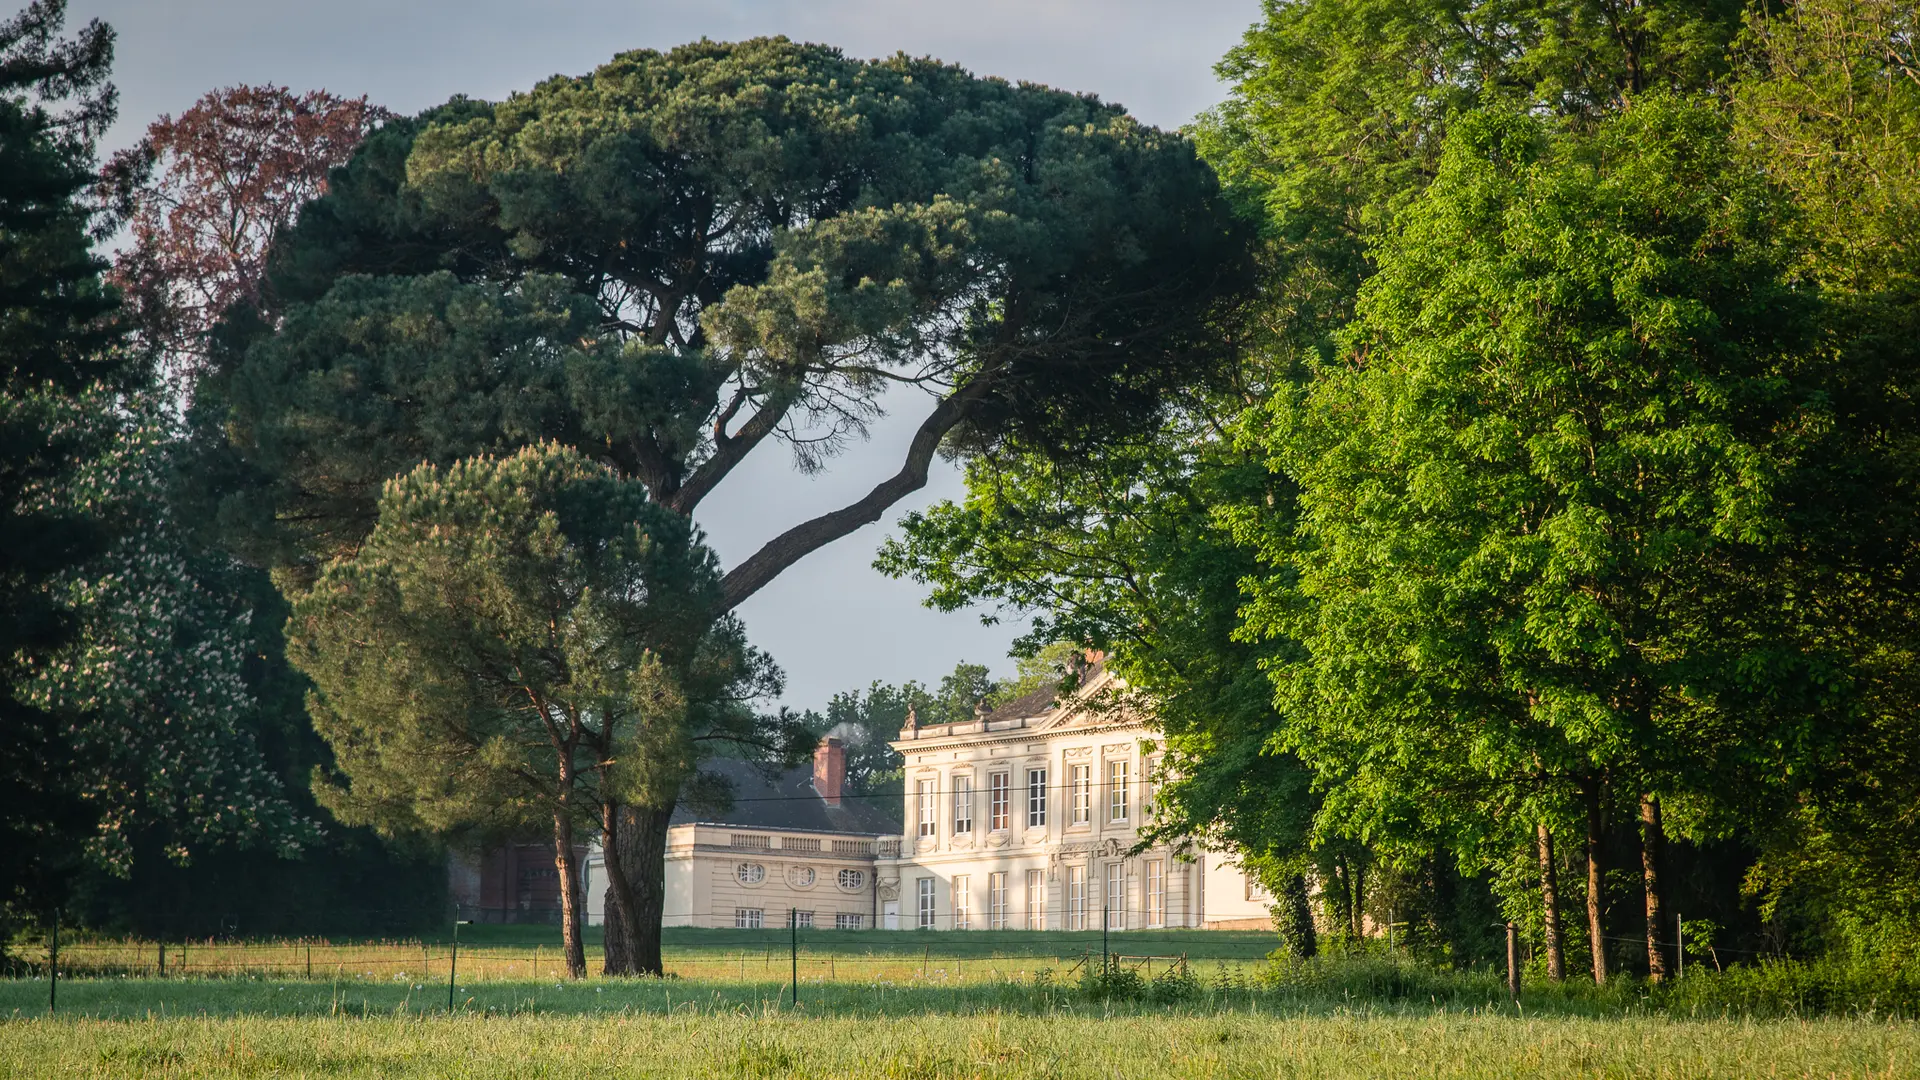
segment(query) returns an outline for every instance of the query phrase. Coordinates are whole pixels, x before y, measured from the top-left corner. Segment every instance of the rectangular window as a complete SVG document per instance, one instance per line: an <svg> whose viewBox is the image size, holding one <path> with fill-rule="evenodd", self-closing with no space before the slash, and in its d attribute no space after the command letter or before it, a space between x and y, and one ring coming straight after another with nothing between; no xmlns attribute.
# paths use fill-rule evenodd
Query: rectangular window
<svg viewBox="0 0 1920 1080"><path fill-rule="evenodd" d="M764 908L736 908L735 915L735 928L761 928L764 924Z"/></svg>
<svg viewBox="0 0 1920 1080"><path fill-rule="evenodd" d="M931 780L919 780L916 785L918 833L920 837L931 837L937 835L937 815L935 782Z"/></svg>
<svg viewBox="0 0 1920 1080"><path fill-rule="evenodd" d="M1143 760L1141 781L1142 791L1142 820L1150 819L1156 810L1161 782L1161 758L1156 756Z"/></svg>
<svg viewBox="0 0 1920 1080"><path fill-rule="evenodd" d="M973 797L972 778L970 774L955 774L952 779L953 789L953 831L956 835L972 833L973 825L972 815L973 809Z"/></svg>
<svg viewBox="0 0 1920 1080"><path fill-rule="evenodd" d="M951 898L952 924L954 929L961 930L970 929L970 876L963 874L953 876L951 883Z"/></svg>
<svg viewBox="0 0 1920 1080"><path fill-rule="evenodd" d="M1090 822L1091 793L1091 765L1081 764L1070 767L1071 820L1072 824L1085 824Z"/></svg>
<svg viewBox="0 0 1920 1080"><path fill-rule="evenodd" d="M1028 930L1046 930L1047 913L1046 879L1044 870L1028 870L1026 877L1026 925Z"/></svg>
<svg viewBox="0 0 1920 1080"><path fill-rule="evenodd" d="M1267 891L1249 876L1243 878L1244 884L1244 900L1251 902L1268 902L1271 898Z"/></svg>
<svg viewBox="0 0 1920 1080"><path fill-rule="evenodd" d="M791 912L792 926L798 928L812 928L814 924L814 912L809 910L795 910Z"/></svg>
<svg viewBox="0 0 1920 1080"><path fill-rule="evenodd" d="M935 879L931 877L922 877L917 880L917 926L921 929L933 929L936 925L936 890Z"/></svg>
<svg viewBox="0 0 1920 1080"><path fill-rule="evenodd" d="M1027 773L1027 828L1044 827L1047 823L1047 789L1048 773L1046 769L1029 769Z"/></svg>
<svg viewBox="0 0 1920 1080"><path fill-rule="evenodd" d="M1107 780L1109 799L1109 820L1115 822L1127 821L1130 802L1130 762L1124 759L1107 762Z"/></svg>
<svg viewBox="0 0 1920 1080"><path fill-rule="evenodd" d="M862 928L863 916L856 913L836 913L835 918L835 930L858 930Z"/></svg>
<svg viewBox="0 0 1920 1080"><path fill-rule="evenodd" d="M1010 772L996 772L989 775L989 826L991 831L1006 831L1010 825Z"/></svg>
<svg viewBox="0 0 1920 1080"><path fill-rule="evenodd" d="M1084 930L1088 928L1086 867L1069 865L1066 869L1066 885L1067 921L1069 930Z"/></svg>
<svg viewBox="0 0 1920 1080"><path fill-rule="evenodd" d="M1146 927L1157 928L1166 926L1166 880L1164 859L1151 859L1146 862L1145 895Z"/></svg>
<svg viewBox="0 0 1920 1080"><path fill-rule="evenodd" d="M1108 864L1106 870L1106 883L1104 900L1107 921L1106 926L1115 929L1125 929L1127 924L1126 889L1124 875L1124 864L1118 860Z"/></svg>
<svg viewBox="0 0 1920 1080"><path fill-rule="evenodd" d="M994 872L989 875L988 905L989 929L1002 930L1007 928L1007 874L1003 872Z"/></svg>

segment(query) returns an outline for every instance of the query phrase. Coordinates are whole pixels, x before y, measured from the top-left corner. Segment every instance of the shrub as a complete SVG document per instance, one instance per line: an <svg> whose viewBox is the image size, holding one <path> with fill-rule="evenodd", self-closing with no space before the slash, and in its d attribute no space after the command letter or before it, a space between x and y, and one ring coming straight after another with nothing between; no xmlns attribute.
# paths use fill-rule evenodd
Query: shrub
<svg viewBox="0 0 1920 1080"><path fill-rule="evenodd" d="M1083 996L1096 1001L1141 1001L1148 996L1148 984L1144 977L1136 970L1111 962L1096 965L1090 962L1082 970L1079 987Z"/></svg>

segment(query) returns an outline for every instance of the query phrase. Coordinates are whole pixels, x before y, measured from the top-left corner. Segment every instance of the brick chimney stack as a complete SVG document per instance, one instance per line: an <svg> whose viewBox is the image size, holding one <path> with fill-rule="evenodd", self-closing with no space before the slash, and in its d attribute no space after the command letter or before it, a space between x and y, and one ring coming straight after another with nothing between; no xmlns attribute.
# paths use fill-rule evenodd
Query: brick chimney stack
<svg viewBox="0 0 1920 1080"><path fill-rule="evenodd" d="M840 806L845 776L845 749L840 739L829 737L821 741L815 751L813 761L813 785L817 793L831 806Z"/></svg>

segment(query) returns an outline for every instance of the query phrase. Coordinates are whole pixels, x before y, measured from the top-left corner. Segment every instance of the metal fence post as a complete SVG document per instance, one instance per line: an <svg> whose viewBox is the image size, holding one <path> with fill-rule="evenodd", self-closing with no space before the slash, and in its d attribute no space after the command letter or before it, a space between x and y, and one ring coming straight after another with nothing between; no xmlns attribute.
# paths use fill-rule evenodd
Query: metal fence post
<svg viewBox="0 0 1920 1080"><path fill-rule="evenodd" d="M450 962L448 996L448 1013L452 1013L454 1009L459 926L467 923L456 919L453 925L453 933L450 957Z"/></svg>
<svg viewBox="0 0 1920 1080"><path fill-rule="evenodd" d="M49 957L49 1015L55 1012L57 1000L59 936L61 913L60 907L53 910Z"/></svg>
<svg viewBox="0 0 1920 1080"><path fill-rule="evenodd" d="M796 1008L798 1004L797 947L797 908L790 908L790 952L792 988L792 1003Z"/></svg>
<svg viewBox="0 0 1920 1080"><path fill-rule="evenodd" d="M1109 929L1111 908L1103 896L1103 913L1102 942L1103 962L1102 969L1103 977L1111 968L1109 941Z"/></svg>

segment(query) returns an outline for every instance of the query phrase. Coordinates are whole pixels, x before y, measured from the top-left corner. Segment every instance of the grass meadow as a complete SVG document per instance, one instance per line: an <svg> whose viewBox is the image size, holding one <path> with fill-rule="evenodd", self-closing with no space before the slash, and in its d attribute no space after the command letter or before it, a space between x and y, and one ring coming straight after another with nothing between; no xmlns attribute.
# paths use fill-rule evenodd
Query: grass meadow
<svg viewBox="0 0 1920 1080"><path fill-rule="evenodd" d="M1166 986L1167 957L1184 955L1191 974L1180 994L1103 999L1080 984L1075 966L1101 946L1096 934L821 932L801 938L800 1003L793 1004L787 932L674 931L669 937L667 980L561 979L550 929L467 927L449 1015L446 941L190 943L160 977L156 942L89 941L63 947L57 1013L48 1017L45 973L0 981L0 1077L1211 1077L1920 1077L1920 1027L1865 1000L1840 1009L1734 1009L1715 996L1657 999L1625 983L1607 992L1530 983L1517 1008L1494 973L1444 973L1390 960L1345 958L1287 970L1266 962L1267 934L1114 934L1112 950L1143 976L1152 964Z"/></svg>

